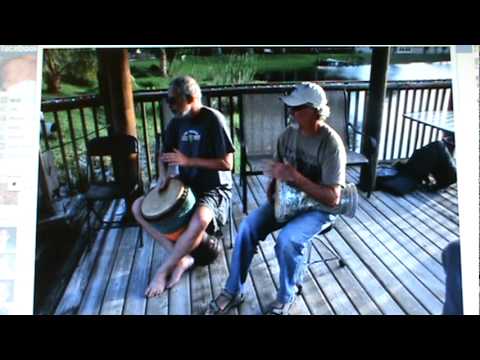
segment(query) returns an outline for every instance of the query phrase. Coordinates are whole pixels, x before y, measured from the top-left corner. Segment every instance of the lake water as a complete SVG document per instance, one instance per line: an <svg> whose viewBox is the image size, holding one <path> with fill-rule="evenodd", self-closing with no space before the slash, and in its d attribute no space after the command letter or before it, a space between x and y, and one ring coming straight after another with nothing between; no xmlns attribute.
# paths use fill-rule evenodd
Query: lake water
<svg viewBox="0 0 480 360"><path fill-rule="evenodd" d="M371 65L358 65L356 66L320 67L307 70L282 72L271 72L267 74L258 74L255 79L266 81L295 81L324 80L355 80L368 81L370 78ZM418 63L396 64L389 65L388 74L388 80L401 80L405 81L416 80L427 80L452 79L452 68L450 62L435 62L433 63Z"/></svg>

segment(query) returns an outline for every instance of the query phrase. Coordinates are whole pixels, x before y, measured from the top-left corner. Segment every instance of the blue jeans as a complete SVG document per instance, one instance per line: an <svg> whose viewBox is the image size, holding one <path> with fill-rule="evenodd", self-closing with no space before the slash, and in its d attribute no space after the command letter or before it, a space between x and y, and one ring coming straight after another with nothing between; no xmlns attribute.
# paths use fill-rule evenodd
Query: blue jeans
<svg viewBox="0 0 480 360"><path fill-rule="evenodd" d="M334 221L336 216L319 210L305 212L284 223L279 223L275 220L273 204L267 203L252 212L241 224L235 242L234 250L232 254L230 274L226 282L225 291L231 295L235 295L243 291L243 287L247 277L249 267L258 243L266 238L268 234L283 227L276 240L275 250L280 270L277 300L282 303L287 303L292 301L295 295L296 285L301 283L305 264L305 250L314 235L328 227L330 223Z"/></svg>
<svg viewBox="0 0 480 360"><path fill-rule="evenodd" d="M459 241L453 241L442 252L442 263L446 273L446 290L445 301L443 309L443 315L463 315L462 283L460 253L460 245Z"/></svg>

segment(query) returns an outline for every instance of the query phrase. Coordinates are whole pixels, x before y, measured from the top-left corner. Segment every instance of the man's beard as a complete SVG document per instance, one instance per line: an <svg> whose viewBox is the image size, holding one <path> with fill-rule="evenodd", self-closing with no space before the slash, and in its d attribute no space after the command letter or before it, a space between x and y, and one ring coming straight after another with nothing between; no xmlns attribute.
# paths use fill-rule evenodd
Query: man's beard
<svg viewBox="0 0 480 360"><path fill-rule="evenodd" d="M177 117L185 117L189 115L190 115L191 111L191 108L187 109L186 111L182 112L175 111L174 114Z"/></svg>

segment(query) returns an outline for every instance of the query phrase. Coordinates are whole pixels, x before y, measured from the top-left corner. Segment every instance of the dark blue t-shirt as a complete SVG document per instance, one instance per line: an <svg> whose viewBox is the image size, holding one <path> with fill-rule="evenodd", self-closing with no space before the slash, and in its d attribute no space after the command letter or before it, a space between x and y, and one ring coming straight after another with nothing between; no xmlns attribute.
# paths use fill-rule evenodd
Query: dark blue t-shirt
<svg viewBox="0 0 480 360"><path fill-rule="evenodd" d="M195 118L190 115L180 117L176 117L171 120L167 126L164 139L163 153L168 152L172 152L175 147L188 157L213 159L216 158L223 158L226 154L234 152L234 148L226 126L224 117L218 110L203 106ZM211 190L218 187L222 187L230 190L232 187L232 182L231 171L219 171L196 167L185 167L179 166L180 178L186 185L190 186L195 193L200 194Z"/></svg>

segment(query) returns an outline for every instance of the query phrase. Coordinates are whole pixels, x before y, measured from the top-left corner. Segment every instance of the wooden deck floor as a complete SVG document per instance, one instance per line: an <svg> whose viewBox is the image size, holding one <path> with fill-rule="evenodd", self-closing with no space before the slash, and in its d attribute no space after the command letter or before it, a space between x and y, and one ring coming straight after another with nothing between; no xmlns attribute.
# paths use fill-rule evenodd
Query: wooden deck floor
<svg viewBox="0 0 480 360"><path fill-rule="evenodd" d="M377 191L368 200L362 197L355 218L340 218L333 229L323 237L343 256L348 266L340 268L334 263L318 263L310 266L305 278L304 291L294 306L291 314L441 314L444 299L445 277L441 262L441 250L450 242L459 238L459 225L456 184L445 191L434 194L417 193L401 198ZM148 300L142 295L154 271L166 256L163 249L143 232L144 247L138 247L139 228L100 230L90 251L84 253L56 309L57 314L202 314L208 302L221 291L229 271L231 251L229 238L224 239L220 256L212 265L195 269L182 277L178 285L158 298ZM232 314L260 314L276 296L279 270L274 251L275 232L261 243L260 250L253 260L246 286L247 300L239 309L232 310ZM251 177L249 181L249 210L266 200L265 177ZM234 196L234 232L243 218L237 187ZM313 260L329 255L319 239L315 239L312 255ZM358 182L359 169L348 169L349 181ZM115 211L116 204L112 204L109 214Z"/></svg>

